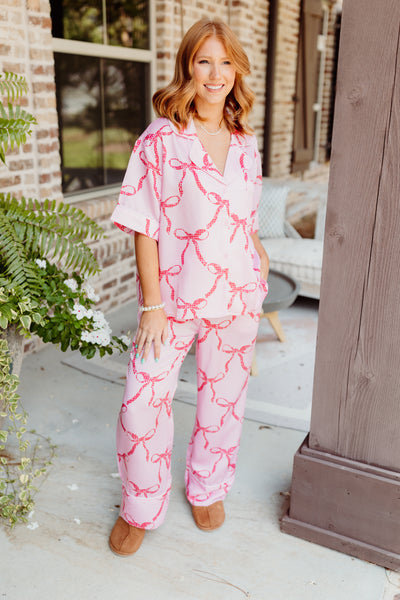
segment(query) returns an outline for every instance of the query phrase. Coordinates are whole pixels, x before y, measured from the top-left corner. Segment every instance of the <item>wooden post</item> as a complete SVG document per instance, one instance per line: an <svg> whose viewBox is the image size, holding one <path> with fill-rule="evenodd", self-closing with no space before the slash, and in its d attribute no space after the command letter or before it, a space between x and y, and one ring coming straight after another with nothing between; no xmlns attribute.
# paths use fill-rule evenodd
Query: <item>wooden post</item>
<svg viewBox="0 0 400 600"><path fill-rule="evenodd" d="M400 58L399 54L400 4L399 0L344 0L325 238L311 425L310 433L295 456L290 508L282 523L283 531L393 569L400 570Z"/></svg>

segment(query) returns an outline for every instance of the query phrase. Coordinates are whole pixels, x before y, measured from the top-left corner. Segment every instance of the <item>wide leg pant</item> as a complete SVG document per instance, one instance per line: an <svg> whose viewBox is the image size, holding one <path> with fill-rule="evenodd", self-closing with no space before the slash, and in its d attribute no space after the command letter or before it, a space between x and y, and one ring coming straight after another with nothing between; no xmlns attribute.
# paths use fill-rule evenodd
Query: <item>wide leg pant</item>
<svg viewBox="0 0 400 600"><path fill-rule="evenodd" d="M144 364L136 357L133 347L128 367L126 387L117 426L117 453L122 486L121 516L129 523L142 528L153 529L162 524L167 509L171 484L171 455L173 440L172 400L176 389L180 367L196 335L198 335L196 349L198 394L195 424L187 452L185 480L187 497L192 505L209 505L224 498L233 483L245 406L246 392L259 319L259 315L243 315L214 319L200 319L185 321L169 320L169 336L167 344L162 347L160 359L156 363L152 353Z"/></svg>

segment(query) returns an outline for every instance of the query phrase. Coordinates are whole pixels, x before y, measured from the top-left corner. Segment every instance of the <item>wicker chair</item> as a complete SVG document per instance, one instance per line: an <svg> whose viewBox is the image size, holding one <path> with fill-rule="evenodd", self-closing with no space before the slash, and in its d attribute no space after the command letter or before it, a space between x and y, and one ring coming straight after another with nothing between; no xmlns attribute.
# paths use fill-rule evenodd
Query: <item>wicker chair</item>
<svg viewBox="0 0 400 600"><path fill-rule="evenodd" d="M319 299L320 290L326 205L326 195L324 194L318 199L318 206L317 219L314 239L308 239L302 238L285 217L287 197L291 189L285 182L279 184L264 177L259 210L259 236L269 256L271 268L284 273L293 278L300 284L300 291L298 295Z"/></svg>

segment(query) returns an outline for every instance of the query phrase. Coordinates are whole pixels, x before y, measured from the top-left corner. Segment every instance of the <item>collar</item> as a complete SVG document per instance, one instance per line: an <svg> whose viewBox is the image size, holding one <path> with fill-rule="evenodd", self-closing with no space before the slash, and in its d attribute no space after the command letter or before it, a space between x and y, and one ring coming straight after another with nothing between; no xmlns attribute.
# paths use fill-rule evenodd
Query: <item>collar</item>
<svg viewBox="0 0 400 600"><path fill-rule="evenodd" d="M231 134L231 139L226 162L224 174L222 175L217 169L208 154L205 150L198 136L193 119L191 118L188 123L187 127L183 130L179 131L176 126L169 122L171 128L178 136L191 142L189 154L191 161L214 178L222 183L229 185L235 180L243 176L241 170L242 156L245 152L245 148L251 146L251 136L247 135L243 136L236 133Z"/></svg>

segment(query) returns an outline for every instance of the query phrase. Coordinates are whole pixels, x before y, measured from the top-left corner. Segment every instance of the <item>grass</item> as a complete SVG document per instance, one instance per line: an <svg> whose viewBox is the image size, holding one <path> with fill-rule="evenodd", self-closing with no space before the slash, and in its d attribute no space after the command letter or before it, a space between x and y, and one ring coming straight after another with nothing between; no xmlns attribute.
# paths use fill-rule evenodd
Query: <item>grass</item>
<svg viewBox="0 0 400 600"><path fill-rule="evenodd" d="M63 160L65 168L95 168L102 167L101 137L98 131L89 132L77 127L70 127L63 130ZM121 128L110 128L105 130L105 147L106 163L104 167L124 170L126 168L134 142L132 134Z"/></svg>

